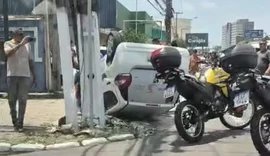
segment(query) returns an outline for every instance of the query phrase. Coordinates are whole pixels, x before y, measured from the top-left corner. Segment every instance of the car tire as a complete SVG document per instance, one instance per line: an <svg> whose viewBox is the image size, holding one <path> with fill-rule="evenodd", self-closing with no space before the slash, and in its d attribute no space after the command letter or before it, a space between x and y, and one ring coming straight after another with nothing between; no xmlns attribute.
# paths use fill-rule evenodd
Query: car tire
<svg viewBox="0 0 270 156"><path fill-rule="evenodd" d="M110 33L107 38L107 57L106 61L107 65L110 65L112 62L114 58L116 51L117 48L120 43L123 42L124 38L123 40L123 36L120 32L114 31L110 32Z"/></svg>

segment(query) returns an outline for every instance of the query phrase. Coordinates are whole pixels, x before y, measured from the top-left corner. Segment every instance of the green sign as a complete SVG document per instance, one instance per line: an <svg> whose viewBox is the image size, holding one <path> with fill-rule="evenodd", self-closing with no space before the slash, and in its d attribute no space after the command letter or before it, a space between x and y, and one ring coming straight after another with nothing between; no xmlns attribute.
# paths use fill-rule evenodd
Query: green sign
<svg viewBox="0 0 270 156"><path fill-rule="evenodd" d="M187 33L186 36L186 43L187 47L208 47L208 33Z"/></svg>

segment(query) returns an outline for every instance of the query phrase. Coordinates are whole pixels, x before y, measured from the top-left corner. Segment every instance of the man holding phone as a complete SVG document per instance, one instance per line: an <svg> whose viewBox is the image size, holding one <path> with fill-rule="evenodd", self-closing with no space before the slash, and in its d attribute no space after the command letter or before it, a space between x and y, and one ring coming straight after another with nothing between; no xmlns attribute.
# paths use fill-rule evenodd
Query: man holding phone
<svg viewBox="0 0 270 156"><path fill-rule="evenodd" d="M12 39L4 43L4 51L7 57L7 69L8 91L8 100L10 108L10 112L14 129L19 132L23 132L23 126L24 118L28 96L28 91L30 83L30 78L32 73L33 78L32 85L36 86L34 69L33 62L33 57L31 52L31 48L29 42L34 41L34 38L28 36L24 36L23 32L20 28L12 32ZM19 104L18 109L18 117L17 114L16 105L17 99Z"/></svg>

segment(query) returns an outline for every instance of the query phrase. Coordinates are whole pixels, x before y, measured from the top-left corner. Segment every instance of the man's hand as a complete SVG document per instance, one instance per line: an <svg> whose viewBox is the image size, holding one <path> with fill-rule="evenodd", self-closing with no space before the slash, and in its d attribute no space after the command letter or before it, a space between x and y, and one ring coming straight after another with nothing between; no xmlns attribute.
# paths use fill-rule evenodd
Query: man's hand
<svg viewBox="0 0 270 156"><path fill-rule="evenodd" d="M29 41L30 36L25 36L20 43L20 45L24 45L30 42Z"/></svg>

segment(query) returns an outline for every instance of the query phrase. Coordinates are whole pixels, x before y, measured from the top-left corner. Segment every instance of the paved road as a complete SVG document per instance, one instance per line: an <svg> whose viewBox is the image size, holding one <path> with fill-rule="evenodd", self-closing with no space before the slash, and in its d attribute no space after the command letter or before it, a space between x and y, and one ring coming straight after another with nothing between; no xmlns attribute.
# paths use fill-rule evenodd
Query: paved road
<svg viewBox="0 0 270 156"><path fill-rule="evenodd" d="M128 141L121 142L111 143L90 148L88 147L84 147L68 149L53 151L48 151L24 154L17 156L181 156L225 156L258 156L258 155L251 142L249 132L249 128L242 131L231 131L223 127L218 120L209 121L206 125L206 132L202 142L193 145L185 143L177 134L172 121L172 118L164 117L162 121L156 125L160 127L156 135L147 137L143 139Z"/></svg>

